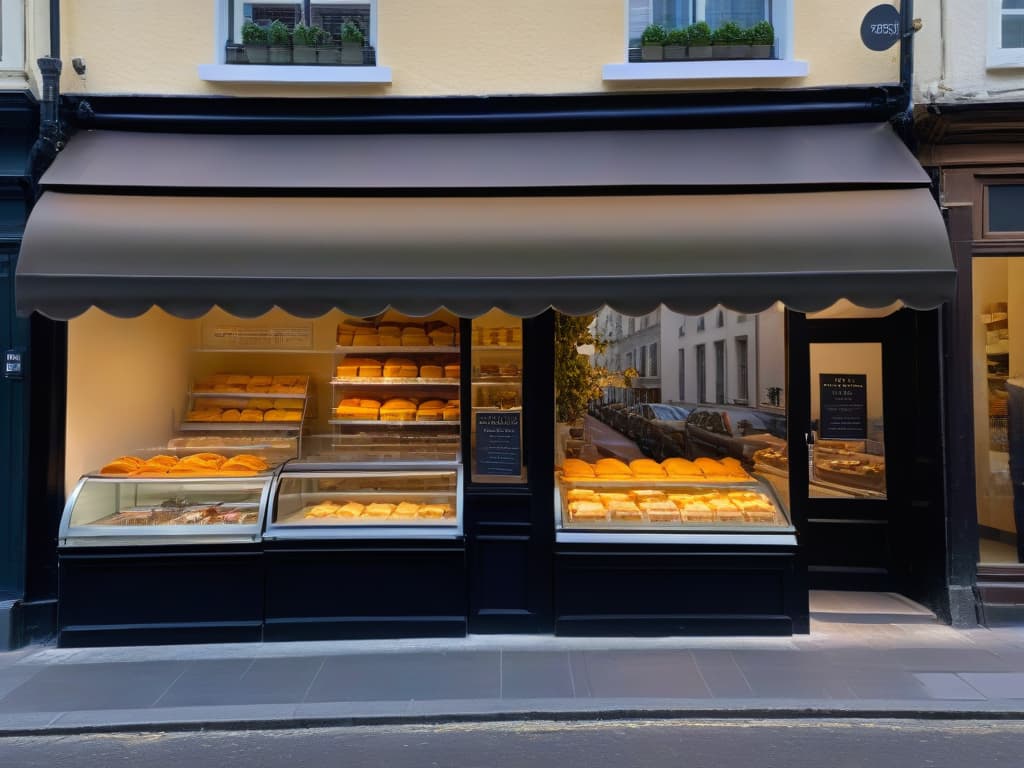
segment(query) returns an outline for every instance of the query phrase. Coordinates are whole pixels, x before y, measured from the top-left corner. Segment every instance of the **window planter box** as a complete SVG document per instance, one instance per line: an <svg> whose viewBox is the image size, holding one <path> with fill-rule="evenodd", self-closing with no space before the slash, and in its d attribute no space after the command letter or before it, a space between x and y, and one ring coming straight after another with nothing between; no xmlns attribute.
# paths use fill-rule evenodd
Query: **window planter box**
<svg viewBox="0 0 1024 768"><path fill-rule="evenodd" d="M376 67L375 48L364 45L346 46L337 44L314 48L306 46L287 47L283 46L247 45L227 44L225 51L225 64L236 65L254 65L282 67L297 66L345 66Z"/></svg>

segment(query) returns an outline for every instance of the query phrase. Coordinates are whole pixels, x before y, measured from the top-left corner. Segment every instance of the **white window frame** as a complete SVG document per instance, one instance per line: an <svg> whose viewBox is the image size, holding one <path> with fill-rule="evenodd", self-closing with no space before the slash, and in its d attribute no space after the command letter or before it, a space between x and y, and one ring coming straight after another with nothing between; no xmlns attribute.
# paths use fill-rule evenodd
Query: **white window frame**
<svg viewBox="0 0 1024 768"><path fill-rule="evenodd" d="M773 15L772 22L777 33L778 43L778 58L767 60L756 59L746 60L715 60L668 62L628 62L629 38L629 0L623 0L623 46L624 62L604 65L602 75L604 81L639 81L662 80L779 78L807 77L809 71L808 62L793 59L793 0L772 0ZM697 18L703 18L704 0L697 0Z"/></svg>
<svg viewBox="0 0 1024 768"><path fill-rule="evenodd" d="M235 0L215 0L216 15L214 24L213 63L198 65L199 79L210 82L325 84L340 83L389 84L393 81L391 67L383 66L262 65L226 63L225 40L240 38L241 25L244 21L243 7L245 3L282 5L301 4L300 0ZM321 4L356 5L370 5L370 31L369 44L377 49L378 0L316 0ZM229 3L234 4L235 35L229 34Z"/></svg>
<svg viewBox="0 0 1024 768"><path fill-rule="evenodd" d="M25 29L24 14L24 3L20 0L3 0L2 5L2 17L0 21L2 28L2 40L0 40L0 70L24 70Z"/></svg>
<svg viewBox="0 0 1024 768"><path fill-rule="evenodd" d="M1008 49L1002 47L1002 20L1004 14L1013 15L1024 15L1024 10L1002 10L1002 0L987 0L988 4L987 26L987 51L986 68L993 69L1024 68L1024 48L1016 48Z"/></svg>

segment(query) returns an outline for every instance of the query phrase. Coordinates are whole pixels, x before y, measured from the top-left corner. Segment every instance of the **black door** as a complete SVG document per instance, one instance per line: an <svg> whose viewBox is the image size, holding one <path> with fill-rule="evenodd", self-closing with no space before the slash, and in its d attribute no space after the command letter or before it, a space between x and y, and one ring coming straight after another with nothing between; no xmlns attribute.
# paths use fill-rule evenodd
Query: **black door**
<svg viewBox="0 0 1024 768"><path fill-rule="evenodd" d="M490 477L488 482L480 481L481 457L472 454L477 440L464 440L464 462L465 469L464 507L468 562L469 632L474 633L550 632L553 628L552 564L554 536L554 315L550 310L539 317L522 320L521 420L523 477L500 483L500 478ZM474 372L463 370L463 384L469 393L470 407L463 407L464 435L475 432L472 423L481 402L493 408L494 394L488 392L490 382L475 381L477 360L473 353L471 323L463 321L463 360L473 360Z"/></svg>
<svg viewBox="0 0 1024 768"><path fill-rule="evenodd" d="M937 321L935 314L902 310L882 318L809 320L804 315L789 313L790 492L792 509L811 588L897 591L926 600L941 577L944 554L941 466Z"/></svg>

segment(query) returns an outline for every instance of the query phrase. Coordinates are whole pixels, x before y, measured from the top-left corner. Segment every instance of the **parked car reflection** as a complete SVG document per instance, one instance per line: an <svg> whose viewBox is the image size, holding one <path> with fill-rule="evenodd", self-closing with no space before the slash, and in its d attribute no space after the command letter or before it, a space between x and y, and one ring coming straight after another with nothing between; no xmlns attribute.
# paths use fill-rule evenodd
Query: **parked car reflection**
<svg viewBox="0 0 1024 768"><path fill-rule="evenodd" d="M722 458L728 456L735 457L748 466L752 466L754 453L762 448L786 445L784 435L773 434L766 420L754 411L716 407L702 407L692 411L687 418L685 430L686 457L692 460L699 457ZM779 425L771 424L775 431L779 431Z"/></svg>

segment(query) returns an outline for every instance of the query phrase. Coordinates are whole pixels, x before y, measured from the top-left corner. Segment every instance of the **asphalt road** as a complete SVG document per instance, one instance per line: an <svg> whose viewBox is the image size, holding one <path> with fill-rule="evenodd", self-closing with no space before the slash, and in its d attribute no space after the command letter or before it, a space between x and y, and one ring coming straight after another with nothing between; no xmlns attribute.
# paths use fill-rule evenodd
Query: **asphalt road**
<svg viewBox="0 0 1024 768"><path fill-rule="evenodd" d="M413 768L456 766L460 768L598 768L603 766L649 768L978 768L1024 765L1024 722L726 720L697 721L520 722L423 726L390 726L261 731L15 737L0 739L0 765L4 768L98 768L213 767L220 768L276 766L299 768L318 766Z"/></svg>

